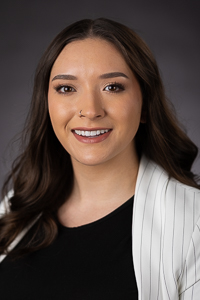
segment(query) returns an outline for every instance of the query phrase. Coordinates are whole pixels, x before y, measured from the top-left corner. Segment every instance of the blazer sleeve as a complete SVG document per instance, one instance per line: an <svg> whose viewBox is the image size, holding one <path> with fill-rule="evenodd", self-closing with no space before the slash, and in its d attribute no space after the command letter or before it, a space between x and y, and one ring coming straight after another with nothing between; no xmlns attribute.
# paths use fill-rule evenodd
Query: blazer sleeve
<svg viewBox="0 0 200 300"><path fill-rule="evenodd" d="M9 199L14 195L14 191L12 190L10 190L6 196L0 203L0 219L7 211L8 213L10 209L9 204Z"/></svg>
<svg viewBox="0 0 200 300"><path fill-rule="evenodd" d="M32 227L42 214L41 212L31 223L27 225L27 227L22 230L19 234L13 241L9 246L7 250L8 250L8 252L12 251L14 248L20 241L31 227ZM14 195L14 191L12 189L5 198L1 201L0 206L0 218L10 210L9 201L10 198ZM5 259L6 255L7 254L4 254L0 255L0 263Z"/></svg>
<svg viewBox="0 0 200 300"><path fill-rule="evenodd" d="M199 300L200 298L200 218L199 218L194 229L191 239L186 258L182 276L181 275L181 280L179 292L179 299L182 300Z"/></svg>

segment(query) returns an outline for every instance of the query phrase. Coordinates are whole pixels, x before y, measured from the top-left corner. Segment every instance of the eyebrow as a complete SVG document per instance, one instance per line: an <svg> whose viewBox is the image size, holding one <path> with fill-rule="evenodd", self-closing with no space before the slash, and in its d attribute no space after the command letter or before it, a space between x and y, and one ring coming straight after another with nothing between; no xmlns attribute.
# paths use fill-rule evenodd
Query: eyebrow
<svg viewBox="0 0 200 300"><path fill-rule="evenodd" d="M51 80L53 81L58 79L73 80L77 80L77 77L73 75L65 74L60 74L62 75L57 75Z"/></svg>
<svg viewBox="0 0 200 300"><path fill-rule="evenodd" d="M110 73L106 73L99 76L100 79L106 79L118 77L124 77L128 79L129 79L127 75L121 72L112 72Z"/></svg>
<svg viewBox="0 0 200 300"><path fill-rule="evenodd" d="M119 77L123 77L129 79L127 75L121 72L112 72L110 73L106 73L99 76L100 79L106 79ZM51 80L53 81L58 79L71 80L77 80L78 78L76 76L68 74L59 74L61 75L57 75Z"/></svg>

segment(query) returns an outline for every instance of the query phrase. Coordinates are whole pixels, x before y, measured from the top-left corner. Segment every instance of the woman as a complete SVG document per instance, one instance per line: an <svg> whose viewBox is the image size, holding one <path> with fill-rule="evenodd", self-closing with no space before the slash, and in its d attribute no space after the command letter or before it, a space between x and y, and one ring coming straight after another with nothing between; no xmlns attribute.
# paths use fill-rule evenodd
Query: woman
<svg viewBox="0 0 200 300"><path fill-rule="evenodd" d="M12 171L4 186L3 195L8 194L2 204L0 247L1 258L0 281L2 299L181 299L199 299L200 291L200 189L191 170L192 164L197 155L197 148L180 128L176 119L167 103L156 63L150 51L143 41L131 30L123 25L106 19L79 21L64 29L53 41L40 61L36 73L31 109L25 132L26 144L22 154L15 163ZM13 192L8 193L10 180L13 185Z"/></svg>

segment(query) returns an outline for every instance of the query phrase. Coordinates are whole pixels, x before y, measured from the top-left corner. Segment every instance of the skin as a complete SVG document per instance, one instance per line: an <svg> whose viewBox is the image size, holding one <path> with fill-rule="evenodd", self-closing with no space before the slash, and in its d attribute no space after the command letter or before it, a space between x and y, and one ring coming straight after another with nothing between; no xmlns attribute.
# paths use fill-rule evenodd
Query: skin
<svg viewBox="0 0 200 300"><path fill-rule="evenodd" d="M62 224L70 227L78 226L92 222L104 216L125 202L134 194L135 184L139 163L135 148L134 139L140 123L144 121L141 117L142 107L142 96L139 84L120 52L110 43L101 39L86 39L81 41L75 41L67 45L60 54L54 64L51 73L49 83L48 101L50 118L56 135L63 146L70 155L74 172L74 187L71 195L60 209L58 215ZM89 130L108 129L108 133L97 138L81 138L75 134L74 129L85 129Z"/></svg>

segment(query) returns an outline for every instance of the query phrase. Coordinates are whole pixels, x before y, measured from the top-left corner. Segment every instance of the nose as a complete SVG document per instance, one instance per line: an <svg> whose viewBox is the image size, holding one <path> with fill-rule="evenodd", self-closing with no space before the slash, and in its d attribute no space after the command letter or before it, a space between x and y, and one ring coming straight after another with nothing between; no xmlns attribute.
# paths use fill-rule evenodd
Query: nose
<svg viewBox="0 0 200 300"><path fill-rule="evenodd" d="M87 118L91 120L98 118L101 118L105 116L105 111L103 107L102 102L100 95L97 94L99 93L91 92L85 95L82 101L80 101L80 110L78 111L79 117L83 118L83 117Z"/></svg>

